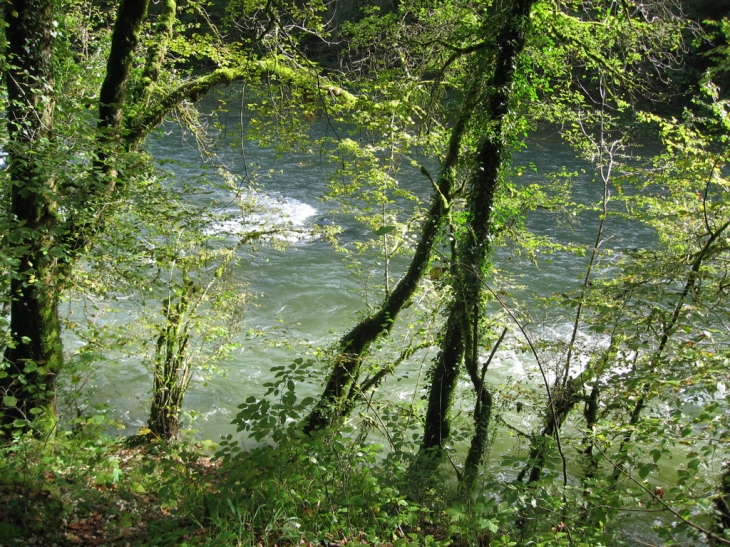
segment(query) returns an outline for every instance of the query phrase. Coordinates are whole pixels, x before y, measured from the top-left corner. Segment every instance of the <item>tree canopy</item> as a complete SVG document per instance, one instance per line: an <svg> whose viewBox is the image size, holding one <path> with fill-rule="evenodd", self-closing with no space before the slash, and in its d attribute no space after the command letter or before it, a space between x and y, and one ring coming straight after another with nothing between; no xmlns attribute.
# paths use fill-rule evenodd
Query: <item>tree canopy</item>
<svg viewBox="0 0 730 547"><path fill-rule="evenodd" d="M646 512L663 518L651 540L730 543L727 369L727 169L728 107L721 81L727 66L727 20L700 26L671 2L425 1L328 3L287 0L175 1L7 0L0 23L2 194L0 420L3 477L0 487L14 501L0 512L0 524L25 537L39 529L25 517L32 497L44 492L70 515L64 496L84 496L85 480L102 492L100 506L128 493L142 507L177 513L185 544L340 543L527 545L607 545L633 541L620 525L627 514ZM249 292L236 270L252 245L286 247L286 235L296 232L330 245L361 273L366 262L366 309L321 349L292 348L259 395L242 398L232 434L215 443L212 461L181 443L185 390L241 347L267 337L245 322ZM329 176L324 197L333 216L362 226L369 236L348 238L335 226L285 227L253 222L256 213L242 186L266 187L249 173L245 145L317 156ZM74 362L104 363L132 353L148 365L151 393L146 424L124 444L102 439L87 411L58 411L59 386L79 383ZM167 120L189 132L214 175L177 181L160 165L145 142ZM563 168L530 178L515 157L529 157L535 131L552 131L593 171L580 173ZM117 331L91 316L80 323L62 315L65 302L90 297L102 311L122 289L142 312ZM244 168L236 173L213 143L230 138L227 117L236 108ZM407 400L395 401L389 385L417 358L429 366ZM541 268L568 261L560 293L541 294L528 278ZM204 194L223 187L241 212L232 230ZM506 383L492 371L508 351L519 356L529 375ZM703 50L709 53L690 84L681 71ZM69 456L66 467L43 456L56 450ZM409 172L421 189L404 188L399 179ZM570 242L554 235L567 227L579 236ZM213 124L200 110L215 100ZM34 475L55 486L32 490ZM133 522L117 510L118 531ZM544 215L548 228L535 228L535 215ZM301 397L305 385L320 395ZM162 533L158 544L178 541ZM313 119L327 129L315 135ZM82 537L67 530L64 542Z"/></svg>

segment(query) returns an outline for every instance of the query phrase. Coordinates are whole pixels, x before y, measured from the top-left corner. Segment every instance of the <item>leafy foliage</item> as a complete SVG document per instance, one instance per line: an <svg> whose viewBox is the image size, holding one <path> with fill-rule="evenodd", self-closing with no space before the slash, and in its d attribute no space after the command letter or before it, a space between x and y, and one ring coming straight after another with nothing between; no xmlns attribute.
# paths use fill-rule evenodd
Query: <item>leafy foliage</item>
<svg viewBox="0 0 730 547"><path fill-rule="evenodd" d="M0 170L2 217L0 346L7 356L0 366L0 396L6 437L17 437L2 453L0 525L11 534L64 543L97 541L88 526L99 526L108 545L140 539L150 511L148 544L380 543L398 545L614 545L628 540L619 528L629 512L655 511L667 540L727 542L730 525L727 437L728 104L713 81L726 67L727 47L714 48L715 64L681 118L659 116L652 101L666 97L687 30L692 30L667 3L535 2L524 46L500 73L507 16L497 3L412 1L365 6L360 17L334 28L331 6L318 2L258 1L159 3L140 27L122 103L90 108L100 100L116 14L103 6L78 0L65 2L54 27L52 62L25 91L39 100L31 108L11 93L0 95L0 146L7 151L8 167ZM356 347L357 327L329 350L275 364L264 393L244 400L234 421L238 433L196 448L217 451L213 461L186 447L154 442L140 451L91 434L117 423L108 407L86 399L94 370L131 357L149 362L155 403L150 431L174 438L189 381L218 371L217 362L237 349L249 294L233 274L245 243L277 241L281 228L253 225L245 187L265 188L250 164L240 178L226 170L215 149L228 129L221 114L210 127L194 103L216 86L238 84L217 106L243 105L236 143L325 156L331 167L327 197L337 216L359 224L366 237L332 241L362 275L369 338ZM549 122L595 172L538 174L525 183L520 166L499 168L488 198L476 191L481 171L494 166L474 153L493 143L495 166L522 147L529 130ZM183 181L167 176L140 144L169 114L190 134L216 174ZM442 356L455 357L437 447L444 457L424 472L415 453L437 448L424 440L424 364L444 342ZM300 425L319 404L301 386L320 385L327 366L346 375L335 428L304 434ZM528 276L551 260L577 263L559 293L533 295ZM0 20L0 67L5 74L30 75L12 38L11 17ZM43 303L44 331L18 335L19 304ZM499 379L491 363L509 351L528 369L521 381ZM460 300L469 306L448 309L464 335L460 349L439 332L446 303ZM212 187L227 191L242 213L222 215L203 194ZM107 321L116 307L136 313L119 329ZM60 428L55 415L56 377L65 399ZM649 134L659 139L642 159L635 145ZM391 385L406 378L416 385L400 400ZM549 231L533 231L535 210L551 220ZM333 52L339 63L310 57L319 47ZM388 308L403 279L408 283L408 295ZM313 138L312 122L319 117L327 135ZM648 244L631 245L631 231L647 235ZM558 239L562 229L579 233L567 243ZM232 220L242 229L225 233L221 222ZM53 324L64 298L69 314ZM401 183L412 172L423 185ZM482 446L465 458L470 441ZM19 353L35 344L43 353ZM23 435L45 432L42 442ZM24 141L23 128L38 129ZM415 268L404 264L416 252Z"/></svg>

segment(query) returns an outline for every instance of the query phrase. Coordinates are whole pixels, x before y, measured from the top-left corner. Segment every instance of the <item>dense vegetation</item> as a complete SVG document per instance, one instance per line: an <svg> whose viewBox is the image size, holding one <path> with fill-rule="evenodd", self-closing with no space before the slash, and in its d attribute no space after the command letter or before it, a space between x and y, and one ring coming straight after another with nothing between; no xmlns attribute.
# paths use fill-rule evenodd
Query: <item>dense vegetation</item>
<svg viewBox="0 0 730 547"><path fill-rule="evenodd" d="M399 545L616 545L641 541L623 529L629 515L642 515L654 542L730 544L729 352L727 162L730 124L724 90L730 23L720 17L700 23L688 16L706 7L654 2L422 0L359 3L285 0L177 1L6 0L0 21L2 209L0 350L0 545L171 545L378 544ZM364 278L364 312L326 348L306 348L307 340L289 340L291 358L272 369L274 379L242 402L233 423L242 436L195 442L183 435L185 392L240 347L268 341L246 323L247 287L236 275L236 264L255 256L254 245L286 248L288 237L305 234L329 242ZM234 173L218 155L216 143L232 136L244 151L246 143L325 158L330 178L326 197L336 217L364 225L368 238L343 239L336 224L306 228L257 222L260 209L245 188L267 185L253 168ZM151 393L147 425L131 437L115 438L84 384L99 366L132 355L148 364ZM513 154L530 146L529 132L548 127L595 169L589 177L563 169L528 180L511 162ZM210 174L188 179L172 176L146 149L145 142L167 119L193 137ZM582 273L564 293L535 294L528 281L501 267L499 258L538 265L571 255ZM430 362L427 381L403 402L389 395L389 384L414 360ZM518 352L529 374L522 380L501 384L489 369L507 351ZM535 214L581 233L571 244L532 229ZM129 295L139 313L120 326L101 317ZM417 171L429 200L399 186L399 175ZM207 195L224 191L241 210L233 218ZM625 246L621 234L639 229L649 234L643 247ZM198 110L202 99L217 104L212 121ZM319 387L319 399L297 393L305 384ZM327 123L324 135L312 136L312 119ZM231 129L227 116L236 109L241 123ZM579 185L589 184L591 198L578 198ZM655 143L644 158L640 143ZM67 310L81 301L83 313Z"/></svg>

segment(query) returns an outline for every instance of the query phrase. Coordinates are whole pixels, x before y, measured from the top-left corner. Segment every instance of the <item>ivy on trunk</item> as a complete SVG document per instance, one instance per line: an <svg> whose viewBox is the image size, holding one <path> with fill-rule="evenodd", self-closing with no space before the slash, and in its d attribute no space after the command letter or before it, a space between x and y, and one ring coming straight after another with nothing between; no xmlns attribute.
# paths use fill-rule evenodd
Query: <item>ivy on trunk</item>
<svg viewBox="0 0 730 547"><path fill-rule="evenodd" d="M508 153L506 123L517 58L524 46L530 11L535 0L521 0L510 4L503 12L484 14L487 19L499 18L500 26L496 36L498 51L493 61L479 51L471 61L478 81L483 79L483 86L479 91L480 100L475 105L481 141L478 146L466 197L467 214L464 228L458 233L454 271L453 296L447 312L447 319L441 337L440 350L432 369L423 437L418 454L409 471L419 489L435 479L434 471L441 459L450 431L449 413L460 367L466 356L468 370L478 395L475 416L476 433L469 454L465 488L471 488L488 441L487 430L491 413L491 396L477 370L476 356L472 351L484 314L485 293L483 276L488 269L492 235L491 215L502 166ZM486 77L484 68L493 67L491 77Z"/></svg>

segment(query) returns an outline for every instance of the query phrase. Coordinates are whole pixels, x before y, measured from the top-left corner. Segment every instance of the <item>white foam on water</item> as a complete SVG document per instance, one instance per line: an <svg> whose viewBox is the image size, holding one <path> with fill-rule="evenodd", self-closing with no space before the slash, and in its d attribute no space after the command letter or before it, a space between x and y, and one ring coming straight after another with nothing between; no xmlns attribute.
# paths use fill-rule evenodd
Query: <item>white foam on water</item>
<svg viewBox="0 0 730 547"><path fill-rule="evenodd" d="M220 213L228 219L216 221L206 233L233 237L240 236L259 230L277 230L277 233L266 237L292 243L313 239L313 234L307 229L308 225L307 220L318 212L315 208L294 198L289 198L277 195L251 193L241 198L241 208L228 207Z"/></svg>

